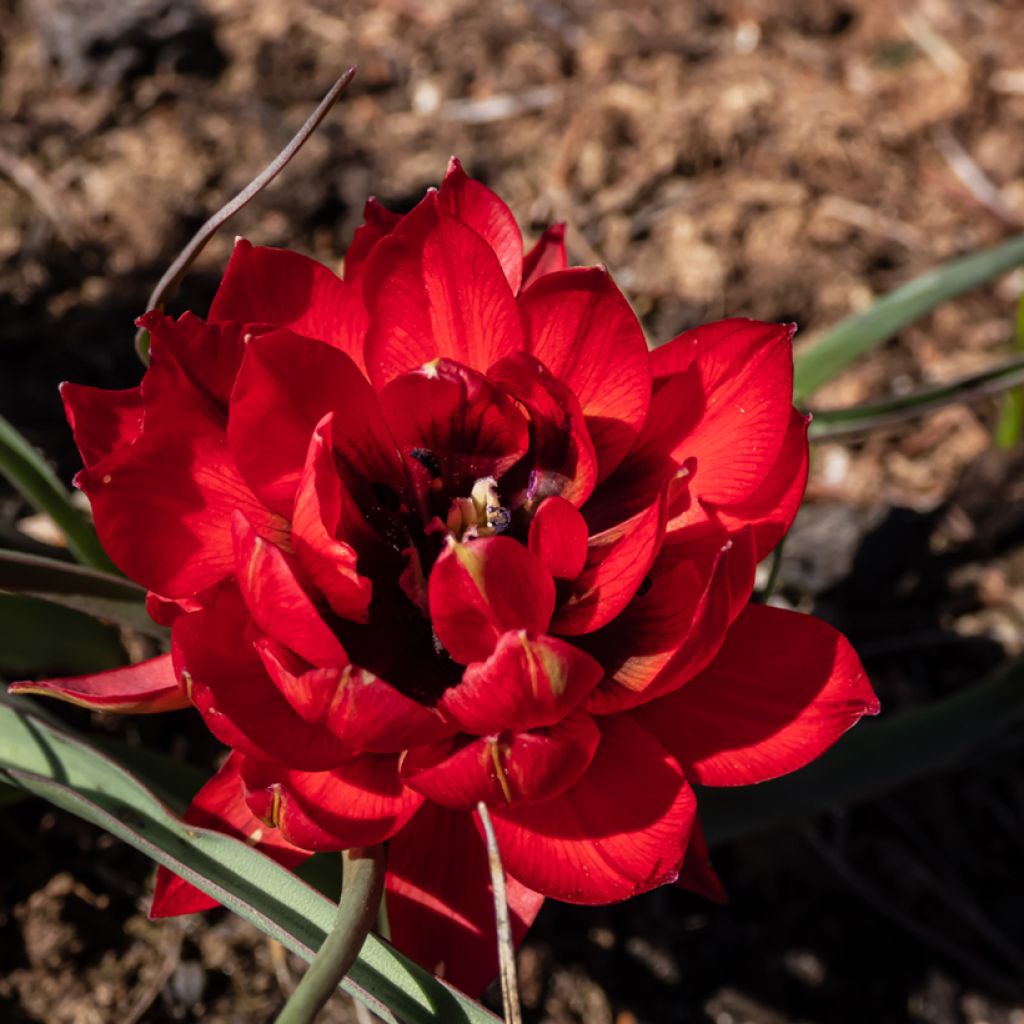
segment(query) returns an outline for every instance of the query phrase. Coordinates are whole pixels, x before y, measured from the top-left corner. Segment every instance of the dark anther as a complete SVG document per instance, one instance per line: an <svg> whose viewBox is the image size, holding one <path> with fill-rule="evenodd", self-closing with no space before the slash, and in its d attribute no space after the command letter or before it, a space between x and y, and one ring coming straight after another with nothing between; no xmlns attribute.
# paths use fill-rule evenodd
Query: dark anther
<svg viewBox="0 0 1024 1024"><path fill-rule="evenodd" d="M410 456L421 464L430 474L433 479L438 479L441 475L441 467L436 455L431 450L415 447L410 450Z"/></svg>

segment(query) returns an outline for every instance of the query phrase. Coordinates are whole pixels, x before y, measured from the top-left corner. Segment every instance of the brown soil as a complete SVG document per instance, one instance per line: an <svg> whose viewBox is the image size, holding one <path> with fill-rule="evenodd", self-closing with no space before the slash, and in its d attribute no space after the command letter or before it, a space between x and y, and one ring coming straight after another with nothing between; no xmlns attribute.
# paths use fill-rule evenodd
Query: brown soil
<svg viewBox="0 0 1024 1024"><path fill-rule="evenodd" d="M204 311L235 233L339 262L368 192L404 209L441 175L450 153L509 200L528 233L564 218L576 260L607 262L656 340L723 314L798 321L805 338L942 260L997 242L1024 225L1024 7L1014 0L806 0L696 0L690 3L522 0L501 5L454 0L293 0L0 0L0 408L70 476L77 464L54 387L60 379L123 387L138 379L130 324L165 265L192 231L280 148L343 66L359 63L358 81L294 165L205 252L176 305ZM895 1022L1022 1024L1024 795L1018 731L952 774L825 820L717 852L732 904L722 909L667 889L616 908L547 907L519 958L528 1020L556 1024ZM1024 646L1024 464L991 444L996 404L948 408L908 427L818 449L808 504L789 543L780 596L840 623L860 647L888 711L965 687ZM229 914L155 926L144 919L150 868L142 857L64 815L35 802L0 811L0 1019L49 1022L268 1021L296 974L297 963ZM815 396L819 405L844 404L971 372L1009 355L1021 271L936 311ZM200 760L213 754L202 734L175 715L141 734ZM6 491L0 494L3 541L31 544L12 527L28 510ZM324 1019L355 1020L342 998Z"/></svg>

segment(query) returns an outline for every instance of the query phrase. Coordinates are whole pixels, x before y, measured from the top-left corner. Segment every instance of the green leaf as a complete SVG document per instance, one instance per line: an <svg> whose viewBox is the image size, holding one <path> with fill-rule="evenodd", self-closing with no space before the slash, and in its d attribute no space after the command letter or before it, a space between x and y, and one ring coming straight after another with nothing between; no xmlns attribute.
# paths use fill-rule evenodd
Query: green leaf
<svg viewBox="0 0 1024 1024"><path fill-rule="evenodd" d="M948 384L921 389L908 394L840 409L815 410L809 433L812 441L821 441L879 428L920 416L952 403L966 402L1024 384L1024 355L997 367L964 377Z"/></svg>
<svg viewBox="0 0 1024 1024"><path fill-rule="evenodd" d="M119 764L80 739L33 715L27 702L4 698L0 703L0 778L46 799L114 834L189 881L308 961L323 942L336 910L332 903L293 874L248 845L219 833L182 824L151 792ZM441 982L372 935L342 986L388 1024L496 1024L498 1017Z"/></svg>
<svg viewBox="0 0 1024 1024"><path fill-rule="evenodd" d="M123 626L166 643L169 639L169 629L152 621L145 607L145 590L123 577L53 559L0 549L0 589L35 596Z"/></svg>
<svg viewBox="0 0 1024 1024"><path fill-rule="evenodd" d="M1017 388L1004 396L995 433L996 441L1001 448L1010 449L1016 446L1024 429L1024 388ZM1016 326L1014 340L1014 349L1019 352L1024 352L1024 294L1022 294L1017 304Z"/></svg>
<svg viewBox="0 0 1024 1024"><path fill-rule="evenodd" d="M723 844L775 827L796 823L823 811L864 801L906 784L950 770L1024 716L1024 659L1010 663L986 681L920 709L863 722L841 739L831 750L807 767L781 779L745 788L699 788L698 800L701 818L709 843Z"/></svg>
<svg viewBox="0 0 1024 1024"><path fill-rule="evenodd" d="M113 573L117 571L102 548L91 524L85 515L71 503L69 493L43 459L6 419L0 416L0 471L34 508L50 516L63 533L70 551L79 563Z"/></svg>
<svg viewBox="0 0 1024 1024"><path fill-rule="evenodd" d="M10 676L76 674L114 668L127 663L127 658L116 630L80 612L33 597L0 593L0 674Z"/></svg>
<svg viewBox="0 0 1024 1024"><path fill-rule="evenodd" d="M948 263L904 285L880 299L865 311L848 317L822 335L796 357L794 391L796 401L804 399L835 377L856 358L890 337L940 304L988 281L1024 263L1024 235L1019 235L1000 245Z"/></svg>

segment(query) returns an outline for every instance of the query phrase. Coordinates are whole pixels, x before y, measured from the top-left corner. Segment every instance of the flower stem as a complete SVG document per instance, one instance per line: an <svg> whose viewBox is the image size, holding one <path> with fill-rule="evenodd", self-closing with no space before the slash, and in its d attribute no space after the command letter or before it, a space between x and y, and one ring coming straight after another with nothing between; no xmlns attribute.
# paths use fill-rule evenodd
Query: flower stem
<svg viewBox="0 0 1024 1024"><path fill-rule="evenodd" d="M358 956L367 935L376 921L383 891L385 871L385 856L383 844L370 847L350 849L342 853L343 872L342 891L334 924L308 969L276 1019L276 1024L310 1024L336 990Z"/></svg>

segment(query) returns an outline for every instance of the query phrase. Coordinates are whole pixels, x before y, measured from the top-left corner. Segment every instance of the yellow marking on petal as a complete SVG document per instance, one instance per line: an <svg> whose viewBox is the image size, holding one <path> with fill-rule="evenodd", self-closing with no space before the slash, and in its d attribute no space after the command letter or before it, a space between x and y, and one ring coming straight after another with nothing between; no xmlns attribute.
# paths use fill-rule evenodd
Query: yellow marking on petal
<svg viewBox="0 0 1024 1024"><path fill-rule="evenodd" d="M500 753L497 741L491 740L488 745L495 772L504 797L508 804L512 804L512 795L508 785L505 772L502 765Z"/></svg>
<svg viewBox="0 0 1024 1024"><path fill-rule="evenodd" d="M185 688L187 697L190 703L194 703L192 694L193 684L193 679L191 675L186 669L181 672L181 680Z"/></svg>
<svg viewBox="0 0 1024 1024"><path fill-rule="evenodd" d="M422 365L421 371L428 379L436 379L439 375L438 368L440 360L439 357Z"/></svg>
<svg viewBox="0 0 1024 1024"><path fill-rule="evenodd" d="M487 601L487 595L484 576L482 559L466 545L456 541L450 537L448 541L451 548L462 566L470 576L484 600Z"/></svg>
<svg viewBox="0 0 1024 1024"><path fill-rule="evenodd" d="M550 686L552 694L557 697L562 695L566 691L567 685L567 663L548 647L541 644L535 653L539 659L542 670Z"/></svg>
<svg viewBox="0 0 1024 1024"><path fill-rule="evenodd" d="M263 829L257 828L245 839L246 845L255 846L263 839Z"/></svg>
<svg viewBox="0 0 1024 1024"><path fill-rule="evenodd" d="M526 663L530 678L530 686L532 694L536 699L540 698L538 665L535 654L529 641L525 629L518 632L518 638L522 647Z"/></svg>
<svg viewBox="0 0 1024 1024"><path fill-rule="evenodd" d="M280 787L277 783L271 787L272 791L272 801L268 823L273 827L279 829L281 828L281 815L283 799Z"/></svg>

